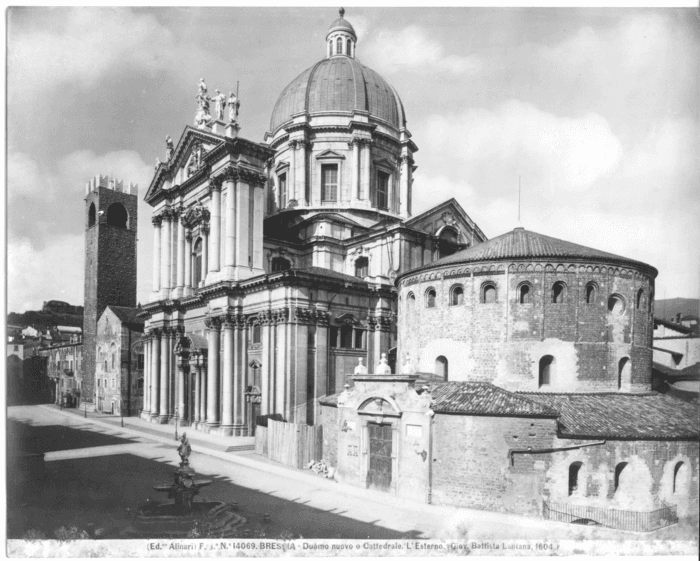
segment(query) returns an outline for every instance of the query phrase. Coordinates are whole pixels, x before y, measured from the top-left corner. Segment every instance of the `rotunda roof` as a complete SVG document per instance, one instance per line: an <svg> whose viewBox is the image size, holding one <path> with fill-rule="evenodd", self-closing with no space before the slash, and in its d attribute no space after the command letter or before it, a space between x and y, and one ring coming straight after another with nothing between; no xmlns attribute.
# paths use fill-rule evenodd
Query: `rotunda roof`
<svg viewBox="0 0 700 561"><path fill-rule="evenodd" d="M338 56L322 60L299 75L283 90L276 103L271 116L270 131L274 133L279 127L291 119L291 115L302 112L314 113L331 112L351 112L355 110L368 111L371 116L385 121L397 129L405 126L405 117L402 104L394 89L375 71L360 63L357 59L344 56Z"/></svg>
<svg viewBox="0 0 700 561"><path fill-rule="evenodd" d="M437 268L446 265L490 261L529 260L537 260L550 259L559 261L563 260L601 262L611 262L634 267L656 276L659 272L654 267L639 261L569 242L540 234L518 227L512 231L447 256L405 274L409 275L418 271Z"/></svg>
<svg viewBox="0 0 700 561"><path fill-rule="evenodd" d="M356 37L355 31L352 25L348 21L344 19L345 10L342 7L339 12L340 17L333 22L330 26L327 35L334 31L339 30L343 30L353 34L352 35Z"/></svg>

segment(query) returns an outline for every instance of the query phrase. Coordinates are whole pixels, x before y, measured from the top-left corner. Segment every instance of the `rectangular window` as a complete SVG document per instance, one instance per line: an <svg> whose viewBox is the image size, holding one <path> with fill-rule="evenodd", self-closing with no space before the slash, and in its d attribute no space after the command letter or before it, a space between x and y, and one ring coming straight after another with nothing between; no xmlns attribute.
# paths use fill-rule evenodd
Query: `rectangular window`
<svg viewBox="0 0 700 561"><path fill-rule="evenodd" d="M338 164L328 164L326 165L322 165L322 201L333 202L337 200L338 180Z"/></svg>
<svg viewBox="0 0 700 561"><path fill-rule="evenodd" d="M329 332L329 346L332 348L336 348L337 346L338 333L338 329L339 328L331 326Z"/></svg>
<svg viewBox="0 0 700 561"><path fill-rule="evenodd" d="M336 224L332 224L332 237L338 239L342 239L342 233L343 229L342 225Z"/></svg>
<svg viewBox="0 0 700 561"><path fill-rule="evenodd" d="M379 171L377 181L377 208L385 210L388 209L388 198L390 175L387 173Z"/></svg>
<svg viewBox="0 0 700 561"><path fill-rule="evenodd" d="M261 328L260 324L254 324L252 327L252 342L253 344L257 344L261 343Z"/></svg>
<svg viewBox="0 0 700 561"><path fill-rule="evenodd" d="M279 184L279 208L285 208L287 203L287 178L286 173L278 176Z"/></svg>
<svg viewBox="0 0 700 561"><path fill-rule="evenodd" d="M142 370L144 369L144 354L138 354L137 357L137 369Z"/></svg>
<svg viewBox="0 0 700 561"><path fill-rule="evenodd" d="M354 329L354 336L355 339L354 344L354 349L365 349L364 338L365 330L361 329Z"/></svg>
<svg viewBox="0 0 700 561"><path fill-rule="evenodd" d="M340 328L341 341L341 345L340 343L341 348L349 349L353 348L353 328L350 326L344 326Z"/></svg>

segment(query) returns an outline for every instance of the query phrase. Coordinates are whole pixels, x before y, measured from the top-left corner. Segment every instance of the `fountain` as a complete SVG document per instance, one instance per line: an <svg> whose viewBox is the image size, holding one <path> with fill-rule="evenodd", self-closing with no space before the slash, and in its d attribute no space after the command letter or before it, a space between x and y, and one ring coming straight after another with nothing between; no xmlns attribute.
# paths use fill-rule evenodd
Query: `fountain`
<svg viewBox="0 0 700 561"><path fill-rule="evenodd" d="M181 460L179 467L174 473L174 483L154 486L157 492L168 492L168 499L174 499L173 503L164 503L150 502L142 506L138 511L131 526L122 532L122 537L131 539L203 537L212 538L228 538L239 537L242 527L248 521L236 512L238 508L237 503L229 504L219 501L202 501L198 502L194 500L200 490L213 482L209 479L196 479L194 470L189 464L191 448L185 432L178 450Z"/></svg>

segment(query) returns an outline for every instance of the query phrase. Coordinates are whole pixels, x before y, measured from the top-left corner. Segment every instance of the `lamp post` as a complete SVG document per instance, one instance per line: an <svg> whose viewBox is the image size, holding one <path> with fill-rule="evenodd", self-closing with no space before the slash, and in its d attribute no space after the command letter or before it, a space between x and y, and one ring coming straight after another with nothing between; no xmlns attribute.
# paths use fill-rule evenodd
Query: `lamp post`
<svg viewBox="0 0 700 561"><path fill-rule="evenodd" d="M179 440L178 435L178 408L175 408L175 439L176 441Z"/></svg>
<svg viewBox="0 0 700 561"><path fill-rule="evenodd" d="M123 429L124 425L124 421L123 408L123 404L120 400L120 408L121 426Z"/></svg>

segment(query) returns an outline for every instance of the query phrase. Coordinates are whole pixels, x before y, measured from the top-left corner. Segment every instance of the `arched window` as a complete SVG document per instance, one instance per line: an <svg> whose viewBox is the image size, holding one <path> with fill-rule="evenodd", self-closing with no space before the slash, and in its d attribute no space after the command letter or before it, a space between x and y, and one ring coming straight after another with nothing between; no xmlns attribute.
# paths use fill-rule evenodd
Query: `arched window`
<svg viewBox="0 0 700 561"><path fill-rule="evenodd" d="M624 357L619 361L618 368L618 390L622 388L624 382L626 385L630 380L630 375L631 365L629 357Z"/></svg>
<svg viewBox="0 0 700 561"><path fill-rule="evenodd" d="M414 310L415 308L415 303L416 299L414 294L413 292L409 292L406 298L407 306L409 312Z"/></svg>
<svg viewBox="0 0 700 561"><path fill-rule="evenodd" d="M272 259L271 266L272 272L276 272L283 271L287 270L291 268L290 262L286 259L282 257L275 257Z"/></svg>
<svg viewBox="0 0 700 561"><path fill-rule="evenodd" d="M333 52L332 45L332 40L329 40L328 49L328 56L332 56Z"/></svg>
<svg viewBox="0 0 700 561"><path fill-rule="evenodd" d="M654 293L652 288L650 291L648 302L648 312L651 313L653 312L653 305Z"/></svg>
<svg viewBox="0 0 700 561"><path fill-rule="evenodd" d="M457 231L451 227L445 227L440 233L438 241L438 254L440 258L453 254L461 248L459 241L459 236Z"/></svg>
<svg viewBox="0 0 700 561"><path fill-rule="evenodd" d="M496 286L492 283L486 283L482 286L481 295L481 302L486 304L493 303L497 302L497 293Z"/></svg>
<svg viewBox="0 0 700 561"><path fill-rule="evenodd" d="M348 56L352 56L352 43L350 39L347 39L346 48L346 53Z"/></svg>
<svg viewBox="0 0 700 561"><path fill-rule="evenodd" d="M636 305L636 309L640 310L641 309L642 309L644 293L643 289L639 289L637 293Z"/></svg>
<svg viewBox="0 0 700 561"><path fill-rule="evenodd" d="M450 305L462 305L464 302L464 293L462 285L456 285L452 288L450 301Z"/></svg>
<svg viewBox="0 0 700 561"><path fill-rule="evenodd" d="M444 381L448 381L448 361L445 356L440 356L436 358L435 365L435 375Z"/></svg>
<svg viewBox="0 0 700 561"><path fill-rule="evenodd" d="M343 43L342 38L339 37L336 42L336 54L342 54L342 45Z"/></svg>
<svg viewBox="0 0 700 561"><path fill-rule="evenodd" d="M195 243L193 253L194 260L193 273L193 279L192 286L197 288L202 280L203 270L203 244L201 236Z"/></svg>
<svg viewBox="0 0 700 561"><path fill-rule="evenodd" d="M105 359L103 363L103 371L106 372L108 371L108 361Z"/></svg>
<svg viewBox="0 0 700 561"><path fill-rule="evenodd" d="M583 464L579 461L571 463L569 467L568 490L568 495L570 496L577 491L579 484L579 475Z"/></svg>
<svg viewBox="0 0 700 561"><path fill-rule="evenodd" d="M687 464L681 461L675 465L673 473L673 493L679 495L684 495L688 494L689 488L689 473Z"/></svg>
<svg viewBox="0 0 700 561"><path fill-rule="evenodd" d="M539 363L539 386L545 386L550 385L555 373L555 364L556 366L555 358L551 355L546 355L542 357Z"/></svg>
<svg viewBox="0 0 700 561"><path fill-rule="evenodd" d="M609 297L608 302L608 310L615 315L620 315L624 313L625 309L625 300L620 294L614 294Z"/></svg>
<svg viewBox="0 0 700 561"><path fill-rule="evenodd" d="M287 177L286 172L282 174L278 175L278 182L279 208L281 209L285 208L287 204Z"/></svg>
<svg viewBox="0 0 700 561"><path fill-rule="evenodd" d="M95 225L96 221L96 211L94 203L93 202L90 206L88 214L88 226L91 227Z"/></svg>
<svg viewBox="0 0 700 561"><path fill-rule="evenodd" d="M112 346L111 353L111 369L114 370L116 366L116 350L114 346Z"/></svg>
<svg viewBox="0 0 700 561"><path fill-rule="evenodd" d="M434 308L436 305L436 293L435 289L431 288L426 291L425 302L425 304L427 308Z"/></svg>
<svg viewBox="0 0 700 561"><path fill-rule="evenodd" d="M378 171L377 175L376 198L376 205L378 209L387 210L388 208L389 182L390 184L390 174L382 171Z"/></svg>
<svg viewBox="0 0 700 561"><path fill-rule="evenodd" d="M614 489L616 493L622 483L625 483L626 479L623 475L623 473L628 464L627 462L622 462L616 465L614 476Z"/></svg>
<svg viewBox="0 0 700 561"><path fill-rule="evenodd" d="M586 286L586 304L594 304L596 300L597 287L595 283L589 282Z"/></svg>
<svg viewBox="0 0 700 561"><path fill-rule="evenodd" d="M107 225L122 228L128 228L128 214L126 208L120 203L112 203L107 210Z"/></svg>
<svg viewBox="0 0 700 561"><path fill-rule="evenodd" d="M520 304L527 304L531 303L532 295L532 286L528 283L524 283L519 287L518 296L518 300Z"/></svg>
<svg viewBox="0 0 700 561"><path fill-rule="evenodd" d="M367 257L361 257L355 260L355 276L359 278L363 278L369 275L368 266L369 262Z"/></svg>
<svg viewBox="0 0 700 561"><path fill-rule="evenodd" d="M552 303L556 304L560 304L564 302L566 290L566 285L562 281L558 281L553 284L552 290Z"/></svg>

